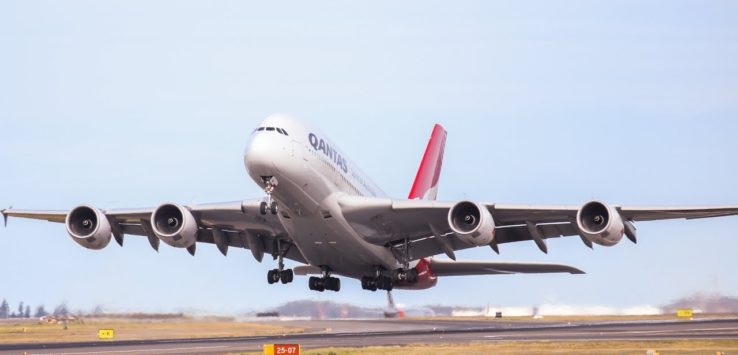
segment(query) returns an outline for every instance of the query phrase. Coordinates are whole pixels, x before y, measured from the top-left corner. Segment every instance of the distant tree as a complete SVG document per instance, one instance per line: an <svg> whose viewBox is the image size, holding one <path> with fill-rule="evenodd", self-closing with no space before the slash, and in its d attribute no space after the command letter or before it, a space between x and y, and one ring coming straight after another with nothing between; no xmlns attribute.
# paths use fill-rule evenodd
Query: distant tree
<svg viewBox="0 0 738 355"><path fill-rule="evenodd" d="M63 303L61 304L55 308L53 314L56 316L65 316L69 314L69 311L67 306L66 303Z"/></svg>
<svg viewBox="0 0 738 355"><path fill-rule="evenodd" d="M24 303L22 302L20 302L18 308L18 312L17 310L16 316L19 318L23 317L24 311Z"/></svg>
<svg viewBox="0 0 738 355"><path fill-rule="evenodd" d="M26 305L25 311L24 314L24 318L30 318L31 316L31 309L29 305Z"/></svg>
<svg viewBox="0 0 738 355"><path fill-rule="evenodd" d="M96 315L100 315L105 314L104 307L103 309L102 305L97 305L92 312L92 314Z"/></svg>
<svg viewBox="0 0 738 355"><path fill-rule="evenodd" d="M12 312L9 317L10 318L17 318L17 314L14 312Z"/></svg>
<svg viewBox="0 0 738 355"><path fill-rule="evenodd" d="M8 303L4 298L2 302L0 305L0 318L8 318L9 314L9 305Z"/></svg>
<svg viewBox="0 0 738 355"><path fill-rule="evenodd" d="M37 307L35 312L34 317L39 318L43 317L48 315L48 313L45 309L43 305L41 305Z"/></svg>

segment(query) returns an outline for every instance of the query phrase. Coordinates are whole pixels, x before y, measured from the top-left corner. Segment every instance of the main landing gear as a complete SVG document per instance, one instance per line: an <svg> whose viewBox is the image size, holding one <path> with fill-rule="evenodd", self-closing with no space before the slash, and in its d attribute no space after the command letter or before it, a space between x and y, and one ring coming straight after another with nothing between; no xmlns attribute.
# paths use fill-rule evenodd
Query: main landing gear
<svg viewBox="0 0 738 355"><path fill-rule="evenodd" d="M330 271L324 267L322 277L310 277L309 282L309 286L310 290L316 291L323 292L327 290L336 292L340 291L341 285L340 279L330 276Z"/></svg>
<svg viewBox="0 0 738 355"><path fill-rule="evenodd" d="M267 280L270 285L277 283L281 281L282 284L287 284L293 282L294 277L294 273L292 269L284 269L284 256L291 246L288 243L286 248L282 248L284 244L279 242L279 240L277 241L278 259L278 269L274 269L267 272Z"/></svg>
<svg viewBox="0 0 738 355"><path fill-rule="evenodd" d="M287 284L292 282L294 278L294 272L290 269L282 270L276 269L268 271L267 277L269 284L273 284L277 283L281 281L282 284Z"/></svg>
<svg viewBox="0 0 738 355"><path fill-rule="evenodd" d="M271 176L264 176L262 178L266 187L265 188L265 192L267 195L267 201L262 201L260 204L260 211L261 215L266 215L269 213L276 215L278 211L277 203L272 198L272 194L274 190L278 185L278 181L275 177Z"/></svg>
<svg viewBox="0 0 738 355"><path fill-rule="evenodd" d="M394 271L391 276L386 276L381 268L378 268L374 276L368 276L362 277L361 281L362 289L366 290L375 291L379 290L392 291L394 288L396 282L400 282L410 284L417 282L418 278L418 272L414 269L399 269Z"/></svg>
<svg viewBox="0 0 738 355"><path fill-rule="evenodd" d="M394 283L391 277L386 276L382 276L374 277L364 276L361 280L362 289L367 290L373 291L382 290L391 291L394 287Z"/></svg>

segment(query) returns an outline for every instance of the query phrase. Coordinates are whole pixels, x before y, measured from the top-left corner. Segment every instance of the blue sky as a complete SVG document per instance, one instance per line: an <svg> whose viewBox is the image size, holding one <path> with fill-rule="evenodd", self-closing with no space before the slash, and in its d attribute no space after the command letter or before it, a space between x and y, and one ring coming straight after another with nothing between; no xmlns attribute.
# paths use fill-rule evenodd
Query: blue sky
<svg viewBox="0 0 738 355"><path fill-rule="evenodd" d="M268 4L234 1L4 1L0 3L0 160L0 206L65 209L84 203L106 208L152 206L168 200L184 203L224 201L263 196L242 167L242 154L249 132L271 112L288 112L317 124L388 193L399 198L407 194L433 123L440 122L450 131L439 200L473 199L494 202L576 204L595 198L618 204L738 204L736 158L738 143L738 3L731 1L531 1L283 2ZM223 258L214 247L201 246L196 257L167 246L156 254L142 237L127 237L124 249L112 244L103 251L84 250L70 240L61 224L11 219L8 229L0 229L0 298L52 306L66 299L72 308L171 310L175 309L250 310L305 297L384 306L384 294L362 291L358 282L346 280L341 294L309 292L305 278L287 286L268 286L264 277L274 262L255 263L247 250L233 250ZM612 248L586 249L577 238L549 241L549 255L541 254L532 242L503 246L499 257L485 247L458 253L464 259L555 262L576 265L589 273L582 276L561 275L448 278L428 292L397 292L397 302L413 305L433 303L513 306L553 302L625 306L662 303L699 291L738 295L738 217L706 220L640 223L638 246L626 241Z"/></svg>

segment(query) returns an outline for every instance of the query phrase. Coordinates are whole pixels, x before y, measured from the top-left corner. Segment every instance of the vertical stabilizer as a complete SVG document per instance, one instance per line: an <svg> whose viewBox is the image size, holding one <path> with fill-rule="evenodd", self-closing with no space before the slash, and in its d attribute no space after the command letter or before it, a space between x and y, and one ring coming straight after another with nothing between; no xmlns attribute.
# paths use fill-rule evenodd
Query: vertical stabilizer
<svg viewBox="0 0 738 355"><path fill-rule="evenodd" d="M396 307L391 291L387 291L388 307L389 310L395 310L396 312Z"/></svg>
<svg viewBox="0 0 738 355"><path fill-rule="evenodd" d="M435 200L438 192L438 183L441 171L447 134L444 128L437 123L434 128L419 168L408 199L414 199Z"/></svg>

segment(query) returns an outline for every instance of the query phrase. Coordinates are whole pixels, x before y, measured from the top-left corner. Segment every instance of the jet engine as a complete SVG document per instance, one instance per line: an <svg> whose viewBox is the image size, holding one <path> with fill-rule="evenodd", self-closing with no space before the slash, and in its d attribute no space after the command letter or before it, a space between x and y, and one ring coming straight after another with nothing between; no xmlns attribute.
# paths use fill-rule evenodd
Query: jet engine
<svg viewBox="0 0 738 355"><path fill-rule="evenodd" d="M112 236L112 232L110 224L107 218L103 212L95 208L87 206L80 206L71 210L67 215L65 223L67 231L74 241L87 249L98 250L105 248L109 243Z"/></svg>
<svg viewBox="0 0 738 355"><path fill-rule="evenodd" d="M476 203L468 201L462 201L453 206L449 211L448 222L451 229L456 236L466 243L472 245L481 246L490 244L493 240L495 235L495 224L491 214L487 208Z"/></svg>
<svg viewBox="0 0 738 355"><path fill-rule="evenodd" d="M156 208L152 214L151 222L154 233L160 240L171 246L181 248L188 248L197 242L198 226L194 217L188 209L182 206L176 204L166 203Z"/></svg>
<svg viewBox="0 0 738 355"><path fill-rule="evenodd" d="M622 239L625 229L624 223L619 213L613 208L599 201L592 201L585 204L577 213L577 226L581 234L586 238L592 242L604 246L614 246Z"/></svg>

